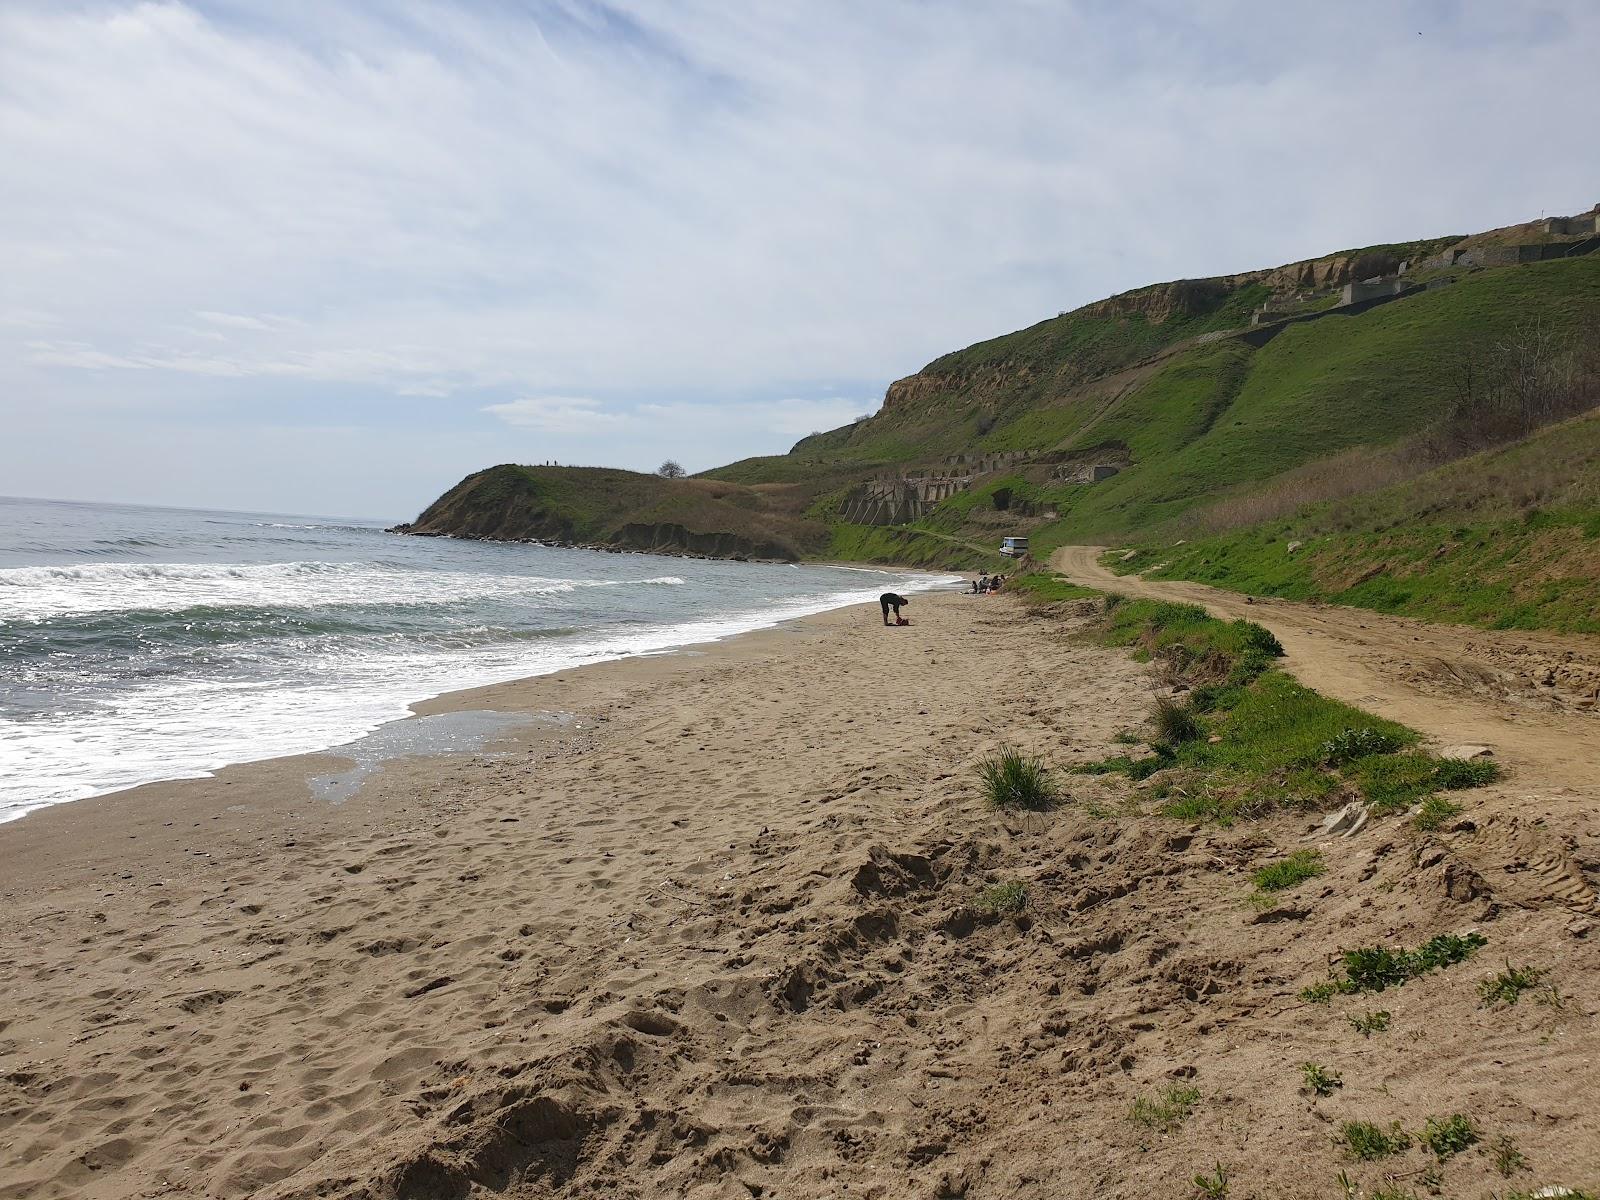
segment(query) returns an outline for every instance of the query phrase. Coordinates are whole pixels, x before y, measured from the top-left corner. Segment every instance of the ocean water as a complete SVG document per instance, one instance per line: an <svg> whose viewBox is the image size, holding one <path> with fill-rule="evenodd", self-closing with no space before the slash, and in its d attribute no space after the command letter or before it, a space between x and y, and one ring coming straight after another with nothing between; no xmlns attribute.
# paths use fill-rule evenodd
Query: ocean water
<svg viewBox="0 0 1600 1200"><path fill-rule="evenodd" d="M385 534L385 522L0 498L0 821L36 808L155 780L201 776L228 763L336 747L406 714L408 703L453 690L724 637L844 604L873 601L884 590L910 591L939 585L949 578L844 568L732 563Z"/></svg>

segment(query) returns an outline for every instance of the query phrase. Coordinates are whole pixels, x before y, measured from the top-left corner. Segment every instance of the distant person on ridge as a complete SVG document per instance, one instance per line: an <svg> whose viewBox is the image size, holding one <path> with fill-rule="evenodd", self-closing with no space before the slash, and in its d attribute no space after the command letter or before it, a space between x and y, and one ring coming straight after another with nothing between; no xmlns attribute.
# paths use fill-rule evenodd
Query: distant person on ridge
<svg viewBox="0 0 1600 1200"><path fill-rule="evenodd" d="M909 599L891 592L882 594L879 599L883 615L883 622L885 626L890 625L889 615L892 607L895 617L894 625L905 625L910 623L899 615L901 606L909 604Z"/></svg>

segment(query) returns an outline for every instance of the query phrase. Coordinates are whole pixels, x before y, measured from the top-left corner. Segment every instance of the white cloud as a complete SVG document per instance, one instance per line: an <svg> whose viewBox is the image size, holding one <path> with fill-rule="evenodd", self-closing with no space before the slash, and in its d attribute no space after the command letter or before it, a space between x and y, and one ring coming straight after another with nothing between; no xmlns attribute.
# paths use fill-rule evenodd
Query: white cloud
<svg viewBox="0 0 1600 1200"><path fill-rule="evenodd" d="M256 331L267 331L274 327L260 318L246 315L200 310L192 315L203 321L226 328Z"/></svg>
<svg viewBox="0 0 1600 1200"><path fill-rule="evenodd" d="M183 4L158 0L0 3L0 262L0 329L0 416L25 404L63 414L24 458L45 479L72 473L82 439L99 435L76 415L84 404L189 405L195 420L230 420L277 405L340 408L340 421L473 431L486 405L503 422L556 439L613 435L584 453L629 453L621 435L698 436L707 455L767 452L868 406L760 399L821 395L820 379L866 397L940 353L1139 283L1276 264L1327 249L1498 225L1599 200L1577 115L1600 107L1600 10L1589 0L1359 0L1327 6L1149 0L1124 5L821 0L803 6L544 0L528 5ZM235 470L271 476L276 443L244 443ZM124 470L164 470L147 457Z"/></svg>
<svg viewBox="0 0 1600 1200"><path fill-rule="evenodd" d="M630 419L620 414L604 411L597 400L581 397L539 396L486 406L484 410L515 427L543 433L562 434L589 434L611 430L627 425Z"/></svg>

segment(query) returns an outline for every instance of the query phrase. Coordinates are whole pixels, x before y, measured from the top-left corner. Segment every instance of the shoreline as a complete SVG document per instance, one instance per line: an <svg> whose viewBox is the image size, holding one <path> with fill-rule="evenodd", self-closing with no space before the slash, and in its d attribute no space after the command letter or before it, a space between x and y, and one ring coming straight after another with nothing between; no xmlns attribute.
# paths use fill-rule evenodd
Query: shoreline
<svg viewBox="0 0 1600 1200"><path fill-rule="evenodd" d="M864 603L854 599L789 616L781 605L751 624L730 617L725 623L730 631L713 633L708 637L695 636L701 625L690 622L680 626L688 640L678 640L641 649L602 650L582 661L499 681L472 684L394 703L402 712L371 724L350 738L332 744L299 751L231 761L212 768L197 767L190 773L152 779L66 800L48 801L12 815L0 815L0 830L61 807L106 799L150 787L216 778L220 773L242 766L304 757L337 756L340 749L357 744L386 728L428 713L459 710L460 706L440 703L453 696L511 685L610 663L684 652L758 634L794 621L801 621ZM935 572L907 567L853 567L847 564L797 564L931 577ZM909 590L914 594L939 592L942 586L937 583ZM587 653L583 646L573 646L573 654ZM666 558L682 557L671 555L653 555Z"/></svg>

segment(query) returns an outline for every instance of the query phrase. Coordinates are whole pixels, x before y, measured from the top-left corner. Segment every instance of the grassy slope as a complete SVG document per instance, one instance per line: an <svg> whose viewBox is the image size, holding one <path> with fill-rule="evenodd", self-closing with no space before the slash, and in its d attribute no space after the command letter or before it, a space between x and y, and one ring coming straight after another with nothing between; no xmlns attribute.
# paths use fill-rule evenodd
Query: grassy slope
<svg viewBox="0 0 1600 1200"><path fill-rule="evenodd" d="M1182 350L1108 407L1070 432L1059 448L1082 455L1101 447L1114 456L1125 449L1133 463L1119 475L1092 486L1052 483L1047 469L1023 470L1008 478L988 478L936 508L917 526L992 541L995 491L1009 490L1008 529L1031 534L1037 557L1061 544L1147 533L1205 503L1354 445L1391 443L1428 425L1444 412L1453 398L1456 366L1465 354L1536 318L1561 327L1600 305L1600 255L1582 259L1481 272L1448 287L1351 317L1336 316L1289 328L1259 351L1229 339ZM1046 438L1062 431L1045 409L1022 415L1016 424Z"/></svg>
<svg viewBox="0 0 1600 1200"><path fill-rule="evenodd" d="M577 542L611 543L628 526L679 526L697 535L725 536L731 549L735 540L749 543L754 553L796 555L818 552L825 543L827 529L777 505L761 491L730 483L697 479L668 480L654 475L605 468L537 467L503 464L467 477L422 513L414 527L419 532L445 532L476 537L558 539Z"/></svg>
<svg viewBox="0 0 1600 1200"><path fill-rule="evenodd" d="M1138 426L1143 445L1133 467L1110 480L1062 497L1060 522L1035 534L1041 548L1152 528L1242 484L1265 480L1293 467L1355 445L1390 443L1440 417L1452 399L1456 366L1469 349L1510 333L1521 322L1541 317L1559 327L1600 303L1600 256L1582 259L1483 272L1446 288L1349 317L1334 316L1291 327L1241 365L1212 346L1191 351L1122 403L1129 426ZM1205 403L1221 405L1236 382L1238 391L1197 438L1188 435ZM1121 412L1095 429L1115 427Z"/></svg>
<svg viewBox="0 0 1600 1200"><path fill-rule="evenodd" d="M1142 545L1136 559L1112 564L1121 571L1165 564L1153 577L1192 579L1256 594L1329 601L1426 618L1496 627L1600 633L1600 416L1599 412L1552 427L1519 444L1456 462L1413 480L1356 499L1308 507L1291 518L1174 547L1165 539ZM1292 554L1286 548L1294 540L1305 544Z"/></svg>
<svg viewBox="0 0 1600 1200"><path fill-rule="evenodd" d="M807 556L962 567L995 565L989 550L1003 533L1029 533L1038 558L1064 542L1156 536L1194 509L1350 447L1395 442L1429 425L1450 405L1462 356L1535 319L1561 326L1600 306L1600 254L1586 258L1471 273L1455 284L1362 313L1291 326L1259 350L1230 338L1183 346L1197 334L1240 327L1264 293L1260 283L1213 281L1148 288L954 353L929 364L879 416L800 441L788 455L743 460L677 485L621 471L607 484L540 476L521 503L567 523L575 539L599 539L622 519L776 535ZM1260 549L1282 532L1262 531L1207 542L1217 553L1187 552L1173 569L1262 591L1328 595L1399 610L1446 616L1448 571L1434 571L1442 595L1385 576L1349 585L1380 556L1415 565L1446 541L1460 541L1459 579L1499 574L1510 580L1523 566L1502 553L1510 534L1498 527L1481 537L1444 537L1440 527L1413 530L1409 541L1374 518L1340 545L1297 560L1287 570ZM937 465L947 453L1001 448L1126 463L1120 475L1094 485L1063 484L1044 461L985 478L906 528L867 530L838 523L838 503L856 483L898 465ZM1521 584L1464 596L1453 614L1463 619L1582 627L1589 596L1567 573L1534 594ZM1581 517L1545 516L1516 535L1518 554L1582 556Z"/></svg>

